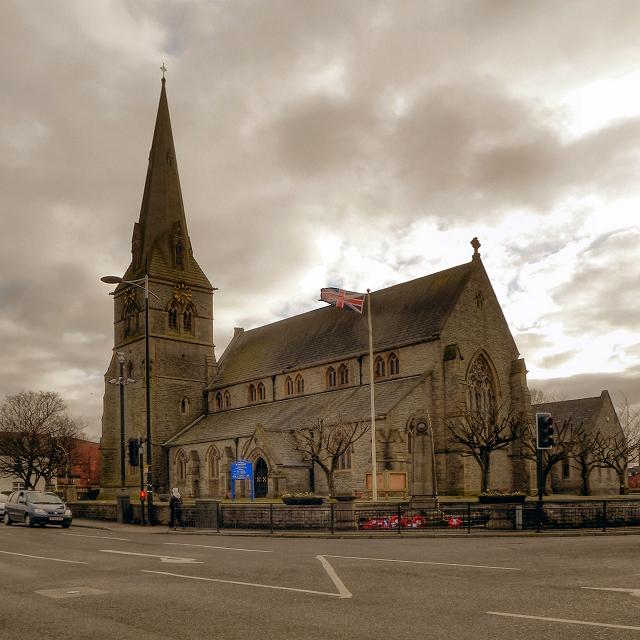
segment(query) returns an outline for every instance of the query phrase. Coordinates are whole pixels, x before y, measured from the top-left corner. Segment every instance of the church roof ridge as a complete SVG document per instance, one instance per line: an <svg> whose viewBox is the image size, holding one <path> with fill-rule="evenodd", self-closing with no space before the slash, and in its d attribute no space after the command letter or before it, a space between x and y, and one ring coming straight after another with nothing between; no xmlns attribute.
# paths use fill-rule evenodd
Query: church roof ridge
<svg viewBox="0 0 640 640"><path fill-rule="evenodd" d="M230 343L220 359L220 373L213 386L218 387L307 367L322 362L344 359L368 351L368 333L366 321L354 311L332 307L323 307L242 332ZM443 327L475 266L473 261L372 292L371 297L374 350L379 351L403 345L432 339ZM403 316L402 322L398 322L399 315Z"/></svg>

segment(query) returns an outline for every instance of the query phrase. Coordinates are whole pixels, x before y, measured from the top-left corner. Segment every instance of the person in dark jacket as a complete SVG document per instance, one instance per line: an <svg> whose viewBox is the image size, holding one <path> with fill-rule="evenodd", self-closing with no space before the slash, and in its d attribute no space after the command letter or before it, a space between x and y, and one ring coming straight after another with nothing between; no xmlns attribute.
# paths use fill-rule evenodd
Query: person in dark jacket
<svg viewBox="0 0 640 640"><path fill-rule="evenodd" d="M178 488L172 488L172 494L169 501L170 513L170 518L169 527L175 530L177 525L184 529L184 526L182 518L182 499L180 494Z"/></svg>

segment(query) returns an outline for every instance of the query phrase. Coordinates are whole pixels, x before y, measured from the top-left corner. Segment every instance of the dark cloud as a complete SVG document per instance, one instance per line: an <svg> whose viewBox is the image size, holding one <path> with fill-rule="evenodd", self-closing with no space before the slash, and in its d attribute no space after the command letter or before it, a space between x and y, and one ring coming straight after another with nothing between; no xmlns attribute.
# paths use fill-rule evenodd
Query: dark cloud
<svg viewBox="0 0 640 640"><path fill-rule="evenodd" d="M554 206L566 196L588 192L604 198L635 193L634 159L640 135L637 119L615 122L575 139L562 130L564 115L550 108L546 98L556 91L625 71L640 53L636 27L640 6L634 2L585 3L581 2L344 2L337 0L205 3L127 1L104 3L68 2L11 0L3 5L0 46L3 69L3 99L0 103L0 188L1 192L0 285L4 313L0 317L0 393L44 387L62 391L95 435L99 430L102 376L110 357L113 307L99 276L123 273L129 261L131 232L139 212L163 59L169 68L167 87L188 223L196 258L216 286L216 338L219 356L235 325L255 326L316 305L316 285L299 284L310 269L323 265L318 276L349 282L355 275L344 272L350 245L379 268L377 287L427 272L449 252L438 245L448 229L482 225L508 225L512 209L536 210L550 216ZM637 238L628 229L587 250L571 284L554 292L577 332L633 327L639 316L628 282L637 277ZM526 290L526 274L519 278L521 266L558 250L564 236L526 247L515 238L507 250L510 292ZM410 243L416 222L428 219L437 232L417 246ZM545 346L544 336L517 336L522 352ZM329 260L319 240L325 236L340 245ZM564 232L567 238L582 234L578 215ZM291 303L291 290L302 297Z"/></svg>

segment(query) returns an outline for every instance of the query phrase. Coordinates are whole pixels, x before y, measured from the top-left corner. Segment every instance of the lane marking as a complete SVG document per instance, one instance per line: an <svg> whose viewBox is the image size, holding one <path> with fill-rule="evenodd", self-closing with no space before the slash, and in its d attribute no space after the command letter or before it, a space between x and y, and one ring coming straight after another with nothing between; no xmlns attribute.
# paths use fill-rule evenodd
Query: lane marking
<svg viewBox="0 0 640 640"><path fill-rule="evenodd" d="M130 541L129 539L114 537L107 536L89 535L85 534L65 533L60 534L66 536L84 537L89 538L104 539L113 540L126 541Z"/></svg>
<svg viewBox="0 0 640 640"><path fill-rule="evenodd" d="M89 562L68 560L56 558L38 556L6 551L0 551L0 553L10 555L25 557L35 559L39 559L66 563L83 564L89 564Z"/></svg>
<svg viewBox="0 0 640 640"><path fill-rule="evenodd" d="M158 558L159 558L161 562L170 563L181 563L200 564L204 562L198 561L192 558L178 557L165 555L153 554L115 550L100 550L100 552L124 555Z"/></svg>
<svg viewBox="0 0 640 640"><path fill-rule="evenodd" d="M626 588L613 588L591 587L581 587L582 589L595 590L605 591L618 592L628 593L633 596L640 598L640 589Z"/></svg>
<svg viewBox="0 0 640 640"><path fill-rule="evenodd" d="M338 593L334 593L288 587L280 586L229 580L194 576L185 575L159 571L141 570L142 572L169 576L187 579L213 582L220 583L254 587L288 591L341 598L346 597Z"/></svg>
<svg viewBox="0 0 640 640"><path fill-rule="evenodd" d="M316 557L321 563L329 576L338 590L341 598L351 598L352 594L346 587L342 581L337 574L332 566L325 557L321 555L317 555Z"/></svg>
<svg viewBox="0 0 640 640"><path fill-rule="evenodd" d="M249 549L243 548L238 548L218 546L204 545L198 544L180 543L166 542L162 544L180 546L194 547L215 549L222 550L229 550L250 552L267 553L271 553L274 551L268 550Z"/></svg>
<svg viewBox="0 0 640 640"><path fill-rule="evenodd" d="M365 557L346 556L338 555L330 555L328 554L323 557L332 558L353 559L383 562L402 563L429 565L449 566L460 567L475 568L490 569L510 571L522 571L518 568L482 565L477 565L453 563L426 561L418 561Z"/></svg>
<svg viewBox="0 0 640 640"><path fill-rule="evenodd" d="M633 630L640 631L640 627L636 626L624 625L576 620L556 618L517 614L487 611L485 614L506 617L511 617L523 619L529 619L578 625L604 627L609 628Z"/></svg>

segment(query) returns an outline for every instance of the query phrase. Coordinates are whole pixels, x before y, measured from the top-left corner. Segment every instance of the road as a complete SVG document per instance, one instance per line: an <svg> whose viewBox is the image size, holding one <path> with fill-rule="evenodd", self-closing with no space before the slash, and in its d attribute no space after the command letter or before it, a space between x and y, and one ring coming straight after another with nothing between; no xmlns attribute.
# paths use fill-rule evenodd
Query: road
<svg viewBox="0 0 640 640"><path fill-rule="evenodd" d="M237 536L193 535L129 527L109 531L72 526L70 530L0 526L0 639L9 640L27 637L85 639L272 639L382 639L437 638L511 640L515 637L538 639L640 639L640 540L638 536L376 539L295 539Z"/></svg>

